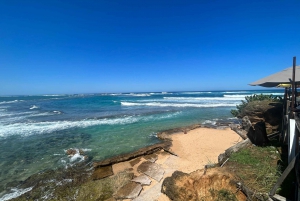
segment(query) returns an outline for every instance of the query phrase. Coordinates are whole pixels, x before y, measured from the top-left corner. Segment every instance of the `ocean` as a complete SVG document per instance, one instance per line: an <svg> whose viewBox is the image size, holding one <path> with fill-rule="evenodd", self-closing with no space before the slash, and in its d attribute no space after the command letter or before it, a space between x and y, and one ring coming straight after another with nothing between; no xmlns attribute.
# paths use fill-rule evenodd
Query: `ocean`
<svg viewBox="0 0 300 201"><path fill-rule="evenodd" d="M17 183L36 173L49 169L55 169L61 167L68 168L79 162L85 160L84 155L76 154L72 157L67 157L66 150L72 148L77 150L82 149L92 162L121 154L128 153L160 141L156 135L159 131L197 124L204 124L213 125L221 121L230 121L234 120L230 112L247 96L255 94L264 94L283 95L283 90L250 91L245 90L241 91L213 91L191 92L169 92L135 93L93 94L51 95L25 96L0 96L0 200L6 200L27 190L19 189Z"/></svg>

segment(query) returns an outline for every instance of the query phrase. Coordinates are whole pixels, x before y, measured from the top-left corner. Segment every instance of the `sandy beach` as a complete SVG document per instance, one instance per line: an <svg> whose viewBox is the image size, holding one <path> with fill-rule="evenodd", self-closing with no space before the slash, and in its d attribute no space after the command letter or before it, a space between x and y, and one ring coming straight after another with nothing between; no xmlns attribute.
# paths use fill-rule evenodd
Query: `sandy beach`
<svg viewBox="0 0 300 201"><path fill-rule="evenodd" d="M172 135L172 151L178 155L177 169L184 172L189 173L198 169L202 169L205 165L218 162L218 155L224 152L228 148L241 141L243 139L233 131L229 128L224 129L198 128L188 132L187 134L181 133L176 134Z"/></svg>
<svg viewBox="0 0 300 201"><path fill-rule="evenodd" d="M171 134L172 144L170 151L177 155L172 155L162 150L154 154L157 156L154 161L164 172L162 178L158 181L150 177L151 181L151 185L143 185L143 189L139 195L139 196L133 200L156 200L165 201L170 199L167 196L161 193L161 187L163 180L167 177L171 176L174 171L178 170L186 173L190 173L200 169L204 169L204 166L208 164L217 163L219 154L223 153L226 149L234 145L242 140L236 133L229 128L220 129L206 128L196 128L185 133L181 132ZM142 163L148 160L145 156L140 158L116 164L113 165L113 172L115 174L131 167L136 177L141 175L137 169Z"/></svg>

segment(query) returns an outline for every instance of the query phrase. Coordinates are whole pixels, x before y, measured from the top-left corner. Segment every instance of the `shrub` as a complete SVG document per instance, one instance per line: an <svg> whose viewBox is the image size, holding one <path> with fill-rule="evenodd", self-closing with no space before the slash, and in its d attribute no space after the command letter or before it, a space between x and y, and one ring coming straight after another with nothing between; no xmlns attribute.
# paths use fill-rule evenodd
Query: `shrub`
<svg viewBox="0 0 300 201"><path fill-rule="evenodd" d="M267 95L261 94L260 95L254 94L255 95L247 96L246 95L245 100L240 101L242 102L241 104L236 106L237 109L235 109L231 110L231 114L235 117L238 117L239 115L248 104L249 103L255 101L261 101L268 100L274 102L282 102L283 100L284 99L280 96Z"/></svg>

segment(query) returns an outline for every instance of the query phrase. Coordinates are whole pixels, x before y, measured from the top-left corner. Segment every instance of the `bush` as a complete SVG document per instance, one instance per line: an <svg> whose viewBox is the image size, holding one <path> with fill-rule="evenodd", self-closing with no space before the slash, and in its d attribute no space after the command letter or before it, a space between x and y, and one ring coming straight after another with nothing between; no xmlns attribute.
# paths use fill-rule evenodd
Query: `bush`
<svg viewBox="0 0 300 201"><path fill-rule="evenodd" d="M231 110L231 114L235 117L239 117L239 115L248 104L249 102L258 101L268 100L274 102L282 102L283 100L284 99L280 96L267 95L259 94L261 95L253 94L255 95L247 96L245 98L245 102L244 100L240 101L242 102L241 104L236 106L237 109L235 109Z"/></svg>

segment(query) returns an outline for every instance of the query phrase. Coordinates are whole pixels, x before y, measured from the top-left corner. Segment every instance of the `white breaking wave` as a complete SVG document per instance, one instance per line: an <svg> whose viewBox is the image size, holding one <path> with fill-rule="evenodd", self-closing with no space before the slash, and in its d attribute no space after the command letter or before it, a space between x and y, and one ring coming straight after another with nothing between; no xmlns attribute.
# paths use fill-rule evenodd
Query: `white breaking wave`
<svg viewBox="0 0 300 201"><path fill-rule="evenodd" d="M243 99L247 96L251 96L255 94L249 94L247 95L224 95L224 97L231 98L243 98Z"/></svg>
<svg viewBox="0 0 300 201"><path fill-rule="evenodd" d="M183 103L163 103L157 102L145 103L141 103L125 102L121 102L121 105L126 106L144 106L161 107L196 107L200 108L217 107L231 107L236 106L236 103L219 103L201 104Z"/></svg>
<svg viewBox="0 0 300 201"><path fill-rule="evenodd" d="M207 91L209 92L180 92L180 94L202 94L209 93L209 94L213 92Z"/></svg>
<svg viewBox="0 0 300 201"><path fill-rule="evenodd" d="M69 149L75 150L76 153L73 155L69 157L69 161L72 163L76 161L76 162L80 162L85 160L85 156L80 154L80 149L77 148L71 148ZM91 149L81 149L83 152L91 151ZM67 152L67 150L63 150L66 152Z"/></svg>
<svg viewBox="0 0 300 201"><path fill-rule="evenodd" d="M217 122L213 120L206 120L202 123L204 124L207 124L216 125Z"/></svg>
<svg viewBox="0 0 300 201"><path fill-rule="evenodd" d="M18 135L27 136L35 134L40 134L49 133L66 129L74 128L78 127L81 128L85 128L90 126L101 125L107 125L128 124L133 123L138 121L139 119L135 117L123 117L125 118L107 119L92 120L70 121L65 121L45 122L23 123L17 123L6 125L0 125L0 137L5 137L13 135Z"/></svg>
<svg viewBox="0 0 300 201"><path fill-rule="evenodd" d="M151 96L151 94L145 93L131 93L129 94L124 94L122 95L134 96L143 97L147 96Z"/></svg>
<svg viewBox="0 0 300 201"><path fill-rule="evenodd" d="M15 103L23 101L24 100L15 100L11 101L4 101L0 102L0 104L4 104Z"/></svg>
<svg viewBox="0 0 300 201"><path fill-rule="evenodd" d="M141 117L141 121L147 121L160 120L165 119L172 118L182 113L181 111L176 111L178 112L166 114L157 116L153 115Z"/></svg>
<svg viewBox="0 0 300 201"><path fill-rule="evenodd" d="M235 96L237 97L233 96L228 96L230 97L163 97L164 99L171 100L187 100L185 101L194 100L198 100L202 101L211 100L219 100L223 101L230 100L228 101L235 100L241 100L246 97L244 96Z"/></svg>
<svg viewBox="0 0 300 201"><path fill-rule="evenodd" d="M28 109L31 109L29 110L40 108L38 106L34 105Z"/></svg>
<svg viewBox="0 0 300 201"><path fill-rule="evenodd" d="M17 188L10 189L14 192L7 194L5 194L2 198L1 196L0 201L4 201L19 197L20 196L23 194L28 192L32 190L33 187L28 187L30 188L22 189L15 189Z"/></svg>
<svg viewBox="0 0 300 201"><path fill-rule="evenodd" d="M54 94L52 95L43 95L41 96L50 97L63 96L67 96L65 95Z"/></svg>
<svg viewBox="0 0 300 201"><path fill-rule="evenodd" d="M246 91L227 91L225 92L221 92L224 93L230 94L235 93L249 93Z"/></svg>

